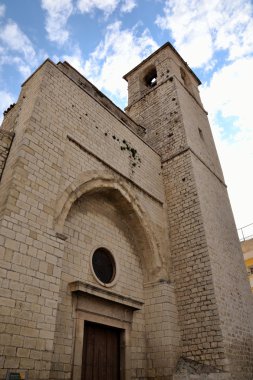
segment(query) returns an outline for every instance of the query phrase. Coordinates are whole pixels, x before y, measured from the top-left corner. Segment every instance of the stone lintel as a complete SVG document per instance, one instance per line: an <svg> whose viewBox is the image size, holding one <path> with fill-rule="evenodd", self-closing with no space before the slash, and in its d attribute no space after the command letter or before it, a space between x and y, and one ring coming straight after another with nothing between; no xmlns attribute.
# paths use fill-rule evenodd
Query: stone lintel
<svg viewBox="0 0 253 380"><path fill-rule="evenodd" d="M106 289L102 289L93 285L89 284L80 281L76 281L68 284L72 293L80 293L92 295L96 297L108 300L128 307L129 308L135 310L140 310L142 307L144 303L142 300L139 300L124 296L121 295L110 291Z"/></svg>

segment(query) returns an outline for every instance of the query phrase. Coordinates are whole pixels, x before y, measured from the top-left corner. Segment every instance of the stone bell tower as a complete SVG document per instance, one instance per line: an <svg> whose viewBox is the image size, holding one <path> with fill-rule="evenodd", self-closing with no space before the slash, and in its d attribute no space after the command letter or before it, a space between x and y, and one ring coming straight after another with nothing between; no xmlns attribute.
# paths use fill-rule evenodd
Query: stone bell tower
<svg viewBox="0 0 253 380"><path fill-rule="evenodd" d="M167 43L123 77L128 81L129 101L125 112L146 128L145 140L161 155L162 171L166 195L172 267L171 278L175 285L182 340L182 357L199 362L226 373L229 379L252 379L253 369L253 302L246 276L241 250L223 176L206 113L200 100L198 88L200 81L169 42Z"/></svg>

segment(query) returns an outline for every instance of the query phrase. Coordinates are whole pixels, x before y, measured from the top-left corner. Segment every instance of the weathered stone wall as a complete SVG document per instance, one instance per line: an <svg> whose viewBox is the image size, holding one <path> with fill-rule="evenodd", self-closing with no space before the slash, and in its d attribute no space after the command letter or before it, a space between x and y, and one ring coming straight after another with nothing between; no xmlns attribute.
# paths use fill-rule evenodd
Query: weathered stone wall
<svg viewBox="0 0 253 380"><path fill-rule="evenodd" d="M1 217L0 224L1 278L1 355L1 363L0 378L5 379L7 369L17 369L21 368L29 371L29 378L39 379L48 378L51 362L59 284L62 249L62 242L51 232L52 214L47 204L50 200L57 183L54 170L51 166L60 143L57 139L51 149L46 145L48 141L52 141L51 135L40 127L34 107L40 93L41 80L44 72L43 68L30 78L30 81L23 87L18 105L19 112L15 124L15 138L12 145L11 153L8 158L0 186ZM51 177L46 171L46 159L50 163ZM47 134L48 139L41 139L43 133Z"/></svg>
<svg viewBox="0 0 253 380"><path fill-rule="evenodd" d="M140 136L145 136L145 128L142 126L137 124L125 113L119 108L90 82L85 78L77 71L70 65L66 62L59 62L57 65L63 73L64 73L80 87L84 90L89 93L89 95L99 102L102 105L110 112L120 121L127 124L128 128L130 128L134 132Z"/></svg>
<svg viewBox="0 0 253 380"><path fill-rule="evenodd" d="M12 105L11 105L4 115L4 117L1 126L2 129L10 132L14 130L15 122L18 112L18 105L14 104ZM20 104L20 101L17 102Z"/></svg>
<svg viewBox="0 0 253 380"><path fill-rule="evenodd" d="M232 378L242 378L242 372L245 379L251 379L253 371L252 356L253 358L253 343L252 296L247 278L247 276L235 225L226 189L223 183L218 180L212 173L195 158L193 158L193 164L196 177L197 187L200 199L200 204L203 221L206 227L205 230L209 253L212 274L215 293L215 297L218 307L219 317L222 328L222 337L224 342L225 356L228 360L228 365L232 374Z"/></svg>
<svg viewBox="0 0 253 380"><path fill-rule="evenodd" d="M173 272L173 278L176 288L180 327L182 334L182 355L196 360L200 360L210 365L222 366L223 355L221 345L221 330L219 324L217 307L214 295L210 265L198 195L193 173L191 159L191 154L184 129L184 119L177 91L177 79L174 73L172 64L163 51L163 56L152 58L157 70L157 86L152 89L143 89L147 92L141 95L139 101L130 106L128 111L132 117L145 126L147 130L146 137L148 142L156 148L162 154L162 169L165 187L168 211L169 234ZM132 86L143 76L136 71L135 77L129 79L129 91L131 94ZM211 338L214 343L209 345ZM152 64L152 59L146 65ZM145 72L145 67L141 70Z"/></svg>
<svg viewBox="0 0 253 380"><path fill-rule="evenodd" d="M4 129L0 129L0 181L1 179L5 165L10 149L13 138L13 133L8 132L3 130Z"/></svg>
<svg viewBox="0 0 253 380"><path fill-rule="evenodd" d="M178 346L181 339L178 323L178 314L175 297L174 286L166 281L164 280L156 283L148 283L144 285L145 297L145 330L147 362L147 374L146 372L147 379L170 379L175 370L179 358L181 354L181 347Z"/></svg>
<svg viewBox="0 0 253 380"><path fill-rule="evenodd" d="M73 364L77 372L80 365L72 351L75 338L75 321L80 319L80 311L72 308L70 291L66 284L79 281L95 285L87 259L95 242L101 242L107 236L106 242L119 257L120 264L119 279L115 286L103 293L108 297L112 291L113 297L129 297L134 300L139 297L146 303L142 290L145 282L169 281L168 243L160 157L128 127L127 120L122 120L103 104L94 98L94 88L90 94L78 85L49 60L24 84L18 106L18 115L15 122L15 140L4 172L8 187L8 195L0 190L2 208L0 248L4 259L2 266L2 299L1 321L3 328L1 335L1 362L0 379L4 379L7 369L22 368L29 371L29 379L43 379L70 378ZM126 336L127 361L126 366L128 378L145 378L147 369L146 352L145 307L139 306L140 311L133 311L131 330ZM172 335L174 340L173 351L179 346L179 333L173 333L177 322L175 310L171 312L164 306L157 317L166 320L164 344L169 349ZM163 373L173 373L179 347L170 363L164 361ZM110 207L119 212L123 224L114 221ZM168 304L172 302L174 289L171 285L166 292L171 295ZM87 207L78 207L79 197ZM93 204L90 214L93 222L85 216ZM97 282L96 287L104 289L102 285ZM110 317L113 326L116 320ZM99 222L95 228L94 221Z"/></svg>
<svg viewBox="0 0 253 380"><path fill-rule="evenodd" d="M223 366L223 351L221 339L221 331L217 307L215 299L210 265L201 214L196 187L192 179L193 175L190 160L190 153L186 152L181 156L173 159L164 164L164 175L167 186L167 191L170 211L169 215L170 221L170 239L172 255L173 269L174 270L173 277L175 281L180 325L182 330L183 356L211 365L221 367Z"/></svg>
<svg viewBox="0 0 253 380"><path fill-rule="evenodd" d="M170 248L182 339L182 356L228 371L232 379L250 379L252 371L252 324L248 316L252 313L252 302L245 279L238 239L220 166L208 122L196 89L198 83L183 61L171 52L169 46L153 56L126 76L129 87L129 105L126 110L132 118L146 127L146 140L162 155L163 174L168 210ZM157 67L157 84L149 89L143 81L150 67ZM186 84L181 75L180 66L185 70L188 80ZM245 318L242 324L242 314Z"/></svg>

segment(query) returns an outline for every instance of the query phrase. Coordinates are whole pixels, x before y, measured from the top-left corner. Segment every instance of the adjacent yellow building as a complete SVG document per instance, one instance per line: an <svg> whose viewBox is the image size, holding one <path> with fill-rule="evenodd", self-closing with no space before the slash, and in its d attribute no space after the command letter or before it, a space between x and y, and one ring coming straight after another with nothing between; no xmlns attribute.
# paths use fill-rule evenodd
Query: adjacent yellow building
<svg viewBox="0 0 253 380"><path fill-rule="evenodd" d="M244 257L245 264L247 269L249 279L252 292L253 292L253 238L250 238L252 239L242 241L241 244L242 250Z"/></svg>
<svg viewBox="0 0 253 380"><path fill-rule="evenodd" d="M248 275L252 293L253 291L253 223L239 229L238 232L239 238L241 242L241 246Z"/></svg>

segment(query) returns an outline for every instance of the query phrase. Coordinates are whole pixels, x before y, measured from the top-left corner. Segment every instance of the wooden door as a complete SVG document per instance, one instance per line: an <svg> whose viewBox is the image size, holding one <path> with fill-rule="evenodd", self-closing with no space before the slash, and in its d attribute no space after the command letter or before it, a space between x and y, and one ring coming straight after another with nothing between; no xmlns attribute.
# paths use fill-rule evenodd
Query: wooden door
<svg viewBox="0 0 253 380"><path fill-rule="evenodd" d="M85 322L84 329L83 355L82 370L82 380L120 380L120 330L115 328L89 322Z"/></svg>

